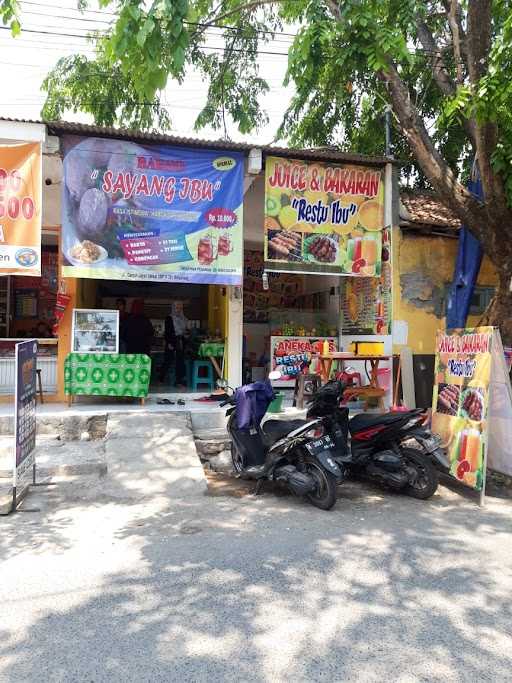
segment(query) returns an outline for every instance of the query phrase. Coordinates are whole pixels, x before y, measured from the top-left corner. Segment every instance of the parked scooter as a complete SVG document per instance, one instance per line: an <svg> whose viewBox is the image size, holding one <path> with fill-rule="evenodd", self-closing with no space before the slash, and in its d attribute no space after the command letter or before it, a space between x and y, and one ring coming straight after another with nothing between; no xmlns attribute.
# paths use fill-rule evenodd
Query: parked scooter
<svg viewBox="0 0 512 683"><path fill-rule="evenodd" d="M438 440L424 425L424 410L378 414L358 414L349 420L347 408L340 405L345 387L342 382L333 380L321 387L310 401L307 418L323 418L325 425L335 444L336 462L354 476L363 476L418 499L427 499L437 491L438 477L434 463L441 469L446 466L446 458Z"/></svg>
<svg viewBox="0 0 512 683"><path fill-rule="evenodd" d="M221 406L229 405L227 429L232 439L232 458L234 471L242 478L257 481L256 494L265 480L284 483L296 496L304 496L314 506L324 510L332 509L336 501L336 487L345 478L345 467L334 460L334 443L325 428L323 418L308 420L293 420L271 419L262 424L260 419L257 424L241 427L238 404L243 394L254 392L249 400L258 400L265 412L272 399L269 381L265 383L259 382L242 387L233 393ZM269 380L278 379L281 374L276 371L269 374Z"/></svg>

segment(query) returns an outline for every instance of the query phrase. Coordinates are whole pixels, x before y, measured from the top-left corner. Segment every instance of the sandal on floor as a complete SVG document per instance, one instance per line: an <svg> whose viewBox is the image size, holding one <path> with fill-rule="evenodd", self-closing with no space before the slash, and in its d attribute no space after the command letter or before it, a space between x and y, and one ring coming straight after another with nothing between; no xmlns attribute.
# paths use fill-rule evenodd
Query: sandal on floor
<svg viewBox="0 0 512 683"><path fill-rule="evenodd" d="M163 399L157 402L158 405L175 405L175 402L170 400L166 398Z"/></svg>

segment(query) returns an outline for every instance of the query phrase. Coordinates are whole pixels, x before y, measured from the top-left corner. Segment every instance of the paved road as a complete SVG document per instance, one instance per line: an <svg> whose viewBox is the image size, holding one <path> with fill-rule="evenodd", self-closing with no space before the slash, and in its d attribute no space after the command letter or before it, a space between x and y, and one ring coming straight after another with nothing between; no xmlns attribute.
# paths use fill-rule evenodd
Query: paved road
<svg viewBox="0 0 512 683"><path fill-rule="evenodd" d="M190 504L175 502L164 507L106 495L79 500L84 480L34 494L25 505L42 510L0 520L0 682L73 681L273 681L512 681L512 501L493 499L483 512L467 499L443 488L433 501L423 503L353 484L345 487L334 511L325 514L289 497L196 498Z"/></svg>

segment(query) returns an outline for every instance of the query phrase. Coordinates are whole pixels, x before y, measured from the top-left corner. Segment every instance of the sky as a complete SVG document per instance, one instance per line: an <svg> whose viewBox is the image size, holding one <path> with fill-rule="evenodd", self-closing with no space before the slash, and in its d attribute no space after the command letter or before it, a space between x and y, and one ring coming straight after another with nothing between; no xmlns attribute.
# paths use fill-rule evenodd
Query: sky
<svg viewBox="0 0 512 683"><path fill-rule="evenodd" d="M93 58L93 48L86 38L88 31L105 30L114 18L112 7L101 11L97 2L91 1L89 10L82 13L76 9L77 0L20 0L22 33L18 38L13 38L8 29L0 29L0 63L2 87L0 91L0 117L39 120L45 94L40 91L41 81L60 57L80 52ZM240 135L233 123L228 124L228 135L232 140L254 142L265 144L272 142L283 115L285 108L293 93L292 87L285 89L282 84L287 67L287 52L293 38L282 34L260 49L273 54L259 54L260 74L270 84L270 91L261 101L269 117L269 125L247 136ZM194 131L193 123L205 100L207 85L195 70L189 70L187 77L182 85L170 82L162 98L172 118L172 130L167 131L173 135L190 136L212 139L222 137L223 132L205 128L198 132ZM222 31L212 28L208 34L207 47L212 50L222 46ZM93 121L85 115L70 113L65 119L89 123Z"/></svg>

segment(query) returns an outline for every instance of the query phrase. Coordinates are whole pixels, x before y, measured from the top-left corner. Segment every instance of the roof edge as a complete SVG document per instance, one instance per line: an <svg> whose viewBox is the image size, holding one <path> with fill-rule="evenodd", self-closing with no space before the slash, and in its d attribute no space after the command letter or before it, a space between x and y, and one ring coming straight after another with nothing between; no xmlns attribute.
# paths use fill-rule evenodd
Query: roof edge
<svg viewBox="0 0 512 683"><path fill-rule="evenodd" d="M260 149L265 157L272 155L316 161L328 161L381 167L387 164L401 165L401 161L391 157L381 156L371 156L322 148L294 148L243 142L236 142L220 139L214 140L168 135L164 133L142 131L124 128L105 127L74 122L58 121L28 120L0 117L0 121L18 123L45 124L49 134L59 137L63 134L88 135L98 137L105 137L130 140L149 143L164 143L192 147L248 152L252 149Z"/></svg>

